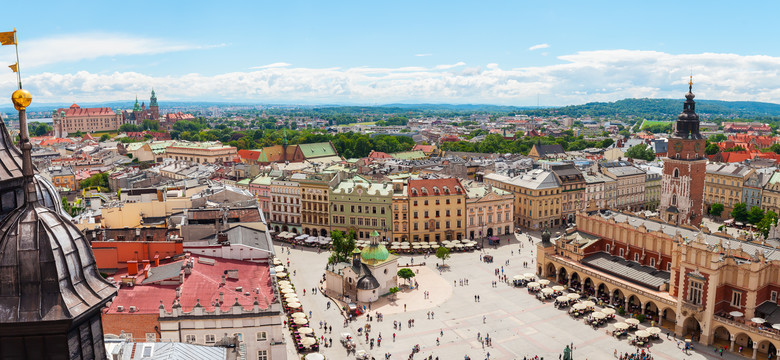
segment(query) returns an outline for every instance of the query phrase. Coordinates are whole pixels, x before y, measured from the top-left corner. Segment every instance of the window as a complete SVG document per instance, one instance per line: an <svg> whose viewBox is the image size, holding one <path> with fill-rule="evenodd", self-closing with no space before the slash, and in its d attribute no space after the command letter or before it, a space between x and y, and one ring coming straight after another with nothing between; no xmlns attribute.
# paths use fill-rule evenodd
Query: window
<svg viewBox="0 0 780 360"><path fill-rule="evenodd" d="M671 262L670 262L668 263L667 264L667 271L671 271Z"/></svg>
<svg viewBox="0 0 780 360"><path fill-rule="evenodd" d="M770 298L772 302L776 302L777 300L777 291L771 291L771 293Z"/></svg>
<svg viewBox="0 0 780 360"><path fill-rule="evenodd" d="M702 296L703 284L702 282L689 280L689 294L688 299L690 303L697 305L701 305Z"/></svg>
<svg viewBox="0 0 780 360"><path fill-rule="evenodd" d="M622 257L624 256L624 249L621 248L619 251L619 256Z"/></svg>
<svg viewBox="0 0 780 360"><path fill-rule="evenodd" d="M267 350L259 350L258 353L258 360L268 360L268 357Z"/></svg>
<svg viewBox="0 0 780 360"><path fill-rule="evenodd" d="M611 244L606 244L606 252L609 253L611 249Z"/></svg>
<svg viewBox="0 0 780 360"><path fill-rule="evenodd" d="M634 255L634 261L639 262L639 255L640 254L636 253Z"/></svg>
<svg viewBox="0 0 780 360"><path fill-rule="evenodd" d="M196 336L194 335L186 335L185 340L185 342L190 343L195 343L196 339Z"/></svg>
<svg viewBox="0 0 780 360"><path fill-rule="evenodd" d="M655 258L651 258L650 261L650 265L651 267L655 267L656 263L656 262Z"/></svg>
<svg viewBox="0 0 780 360"><path fill-rule="evenodd" d="M738 308L742 307L741 306L741 292L737 291L733 291L732 293L731 306Z"/></svg>
<svg viewBox="0 0 780 360"><path fill-rule="evenodd" d="M267 339L267 332L263 331L261 332L257 332L256 335L256 341L266 341Z"/></svg>
<svg viewBox="0 0 780 360"><path fill-rule="evenodd" d="M207 334L206 336L205 334L205 343L207 344L211 344L215 343L215 335L211 334Z"/></svg>

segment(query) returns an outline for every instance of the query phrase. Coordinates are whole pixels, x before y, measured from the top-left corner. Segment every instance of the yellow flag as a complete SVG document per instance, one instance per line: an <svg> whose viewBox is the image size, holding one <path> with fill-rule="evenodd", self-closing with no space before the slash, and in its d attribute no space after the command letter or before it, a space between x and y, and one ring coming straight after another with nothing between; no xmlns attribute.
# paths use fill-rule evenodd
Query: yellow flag
<svg viewBox="0 0 780 360"><path fill-rule="evenodd" d="M12 64L14 65L10 65L7 67L12 68L10 69L14 72L17 72L18 70L18 64Z"/></svg>
<svg viewBox="0 0 780 360"><path fill-rule="evenodd" d="M10 31L12 32L0 32L0 45L15 45L16 43L15 31Z"/></svg>

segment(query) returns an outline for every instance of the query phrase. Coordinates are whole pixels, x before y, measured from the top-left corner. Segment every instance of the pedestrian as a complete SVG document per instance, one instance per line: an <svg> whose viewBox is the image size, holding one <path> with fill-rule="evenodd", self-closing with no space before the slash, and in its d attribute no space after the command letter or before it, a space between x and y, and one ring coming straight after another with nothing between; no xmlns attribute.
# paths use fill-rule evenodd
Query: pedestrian
<svg viewBox="0 0 780 360"><path fill-rule="evenodd" d="M486 322L486 316L483 315L483 324L487 323Z"/></svg>
<svg viewBox="0 0 780 360"><path fill-rule="evenodd" d="M395 342L396 338L396 333L393 333L392 337L393 335L393 342Z"/></svg>

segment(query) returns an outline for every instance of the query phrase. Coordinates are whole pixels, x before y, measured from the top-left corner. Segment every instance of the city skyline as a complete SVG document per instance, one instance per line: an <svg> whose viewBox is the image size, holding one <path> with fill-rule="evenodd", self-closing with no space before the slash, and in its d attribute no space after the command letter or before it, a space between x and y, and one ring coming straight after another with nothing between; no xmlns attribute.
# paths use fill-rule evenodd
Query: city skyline
<svg viewBox="0 0 780 360"><path fill-rule="evenodd" d="M19 37L20 65L25 87L35 95L36 103L101 102L148 98L149 89L156 89L162 100L313 104L472 103L524 106L553 106L636 97L679 98L692 72L699 99L750 100L780 103L776 71L780 65L780 50L761 46L776 37L778 30L764 26L780 4L763 3L764 10L697 2L681 7L671 2L636 5L617 2L599 4L537 4L403 3L383 4L298 2L294 3L241 3L240 9L209 6L204 1L191 4L142 2L131 11L118 12L95 2L82 3L79 8L46 1L41 7L20 11L15 22ZM0 72L0 84L9 89L15 86L13 72ZM13 50L7 47L0 50L0 59L9 65L15 62Z"/></svg>

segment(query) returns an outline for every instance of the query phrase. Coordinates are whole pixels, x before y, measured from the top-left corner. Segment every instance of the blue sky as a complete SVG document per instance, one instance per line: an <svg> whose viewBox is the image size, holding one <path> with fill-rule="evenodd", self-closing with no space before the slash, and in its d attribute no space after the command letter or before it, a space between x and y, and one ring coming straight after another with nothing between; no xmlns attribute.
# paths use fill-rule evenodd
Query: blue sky
<svg viewBox="0 0 780 360"><path fill-rule="evenodd" d="M273 2L139 1L130 2L82 1L75 5L60 1L39 1L17 14L5 14L4 30L19 29L21 68L25 85L35 96L37 102L90 102L146 98L153 86L161 100L201 100L269 103L307 103L378 104L397 102L478 103L521 105L557 105L616 100L628 97L681 97L691 70L694 74L698 98L780 102L780 48L775 46L780 28L773 25L780 10L780 2L757 2L747 6L701 1L657 1L638 3L626 1L487 1L457 2L277 1ZM9 72L0 71L0 86L12 91L15 77ZM14 63L13 47L0 47L0 61Z"/></svg>

